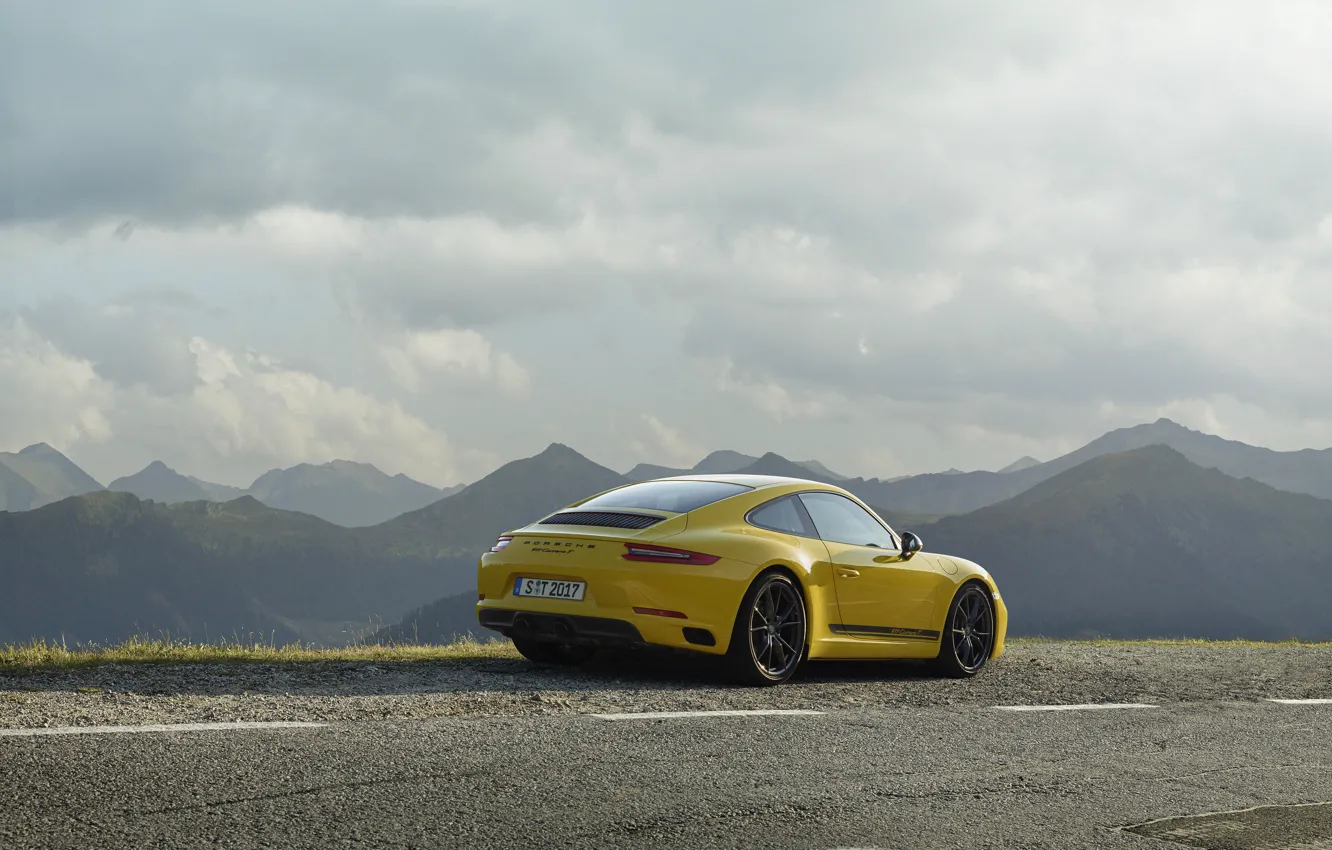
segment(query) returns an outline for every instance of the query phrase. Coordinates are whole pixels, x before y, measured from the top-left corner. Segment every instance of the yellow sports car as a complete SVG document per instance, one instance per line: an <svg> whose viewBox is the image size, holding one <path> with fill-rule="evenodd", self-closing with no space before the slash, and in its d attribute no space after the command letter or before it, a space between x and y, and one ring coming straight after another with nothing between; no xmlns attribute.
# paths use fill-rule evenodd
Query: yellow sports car
<svg viewBox="0 0 1332 850"><path fill-rule="evenodd" d="M585 500L501 537L479 563L478 622L509 637L523 656L538 663L571 664L584 660L599 646L650 645L723 655L736 680L766 686L787 681L805 659L934 659L943 675L970 677L1003 651L1008 614L992 577L981 567L963 559L924 553L920 538L908 532L899 536L868 507L841 488L811 481L754 475L673 477L624 486Z"/></svg>

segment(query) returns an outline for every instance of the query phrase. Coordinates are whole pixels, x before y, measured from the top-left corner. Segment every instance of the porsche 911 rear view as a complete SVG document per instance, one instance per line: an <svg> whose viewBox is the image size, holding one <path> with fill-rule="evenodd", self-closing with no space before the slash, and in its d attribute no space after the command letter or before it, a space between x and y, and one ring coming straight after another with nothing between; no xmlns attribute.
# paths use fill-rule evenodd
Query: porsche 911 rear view
<svg viewBox="0 0 1332 850"><path fill-rule="evenodd" d="M774 685L790 678L805 660L824 658L932 658L947 675L971 676L1002 651L1007 614L990 575L974 563L924 553L916 535L899 535L847 491L817 482L761 475L680 477L633 484L595 496L499 537L478 567L478 622L511 638L521 653L537 663L577 664L601 647L663 648L721 655L739 682Z"/></svg>

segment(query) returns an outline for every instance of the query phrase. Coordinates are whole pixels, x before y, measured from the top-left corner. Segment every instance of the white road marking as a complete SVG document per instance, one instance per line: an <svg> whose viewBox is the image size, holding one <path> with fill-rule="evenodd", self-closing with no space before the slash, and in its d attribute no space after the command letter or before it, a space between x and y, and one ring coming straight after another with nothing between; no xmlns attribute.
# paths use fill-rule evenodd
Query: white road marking
<svg viewBox="0 0 1332 850"><path fill-rule="evenodd" d="M602 720L612 721L629 720L674 719L718 717L777 716L811 716L825 714L821 711L807 710L718 710L716 711L690 711L602 714L592 714L587 716Z"/></svg>
<svg viewBox="0 0 1332 850"><path fill-rule="evenodd" d="M1128 709L1151 709L1156 708L1160 706L1148 704L1058 704L1054 705L995 706L995 710L1014 712L1076 711Z"/></svg>
<svg viewBox="0 0 1332 850"><path fill-rule="evenodd" d="M1279 704L1288 705L1332 705L1332 699L1269 699L1265 701Z"/></svg>
<svg viewBox="0 0 1332 850"><path fill-rule="evenodd" d="M328 724L321 723L289 722L218 722L214 723L161 724L130 726L53 727L20 729L0 729L0 737L30 737L72 735L168 733L214 731L322 728Z"/></svg>
<svg viewBox="0 0 1332 850"><path fill-rule="evenodd" d="M1214 817L1222 815L1241 815L1267 809L1295 809L1314 808L1332 805L1327 802L1314 802L1312 803L1284 804L1264 804L1242 809L1206 812L1182 816L1175 815L1159 818L1139 824L1135 824L1119 827L1120 832L1177 820L1190 820ZM1319 845L1307 845L1315 849Z"/></svg>

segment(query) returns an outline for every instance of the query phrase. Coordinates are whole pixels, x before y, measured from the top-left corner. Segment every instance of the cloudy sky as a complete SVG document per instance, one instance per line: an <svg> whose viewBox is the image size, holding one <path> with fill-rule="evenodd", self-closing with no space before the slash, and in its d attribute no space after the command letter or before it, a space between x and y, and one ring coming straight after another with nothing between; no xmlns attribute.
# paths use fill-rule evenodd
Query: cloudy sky
<svg viewBox="0 0 1332 850"><path fill-rule="evenodd" d="M1332 446L1332 6L1321 3L728 3L297 2L17 2L0 9L0 451L50 441L105 482L158 458L185 472L240 485L270 467L351 457L444 486L560 441L615 469L642 461L688 465L715 447L815 458L847 473L886 476L952 467L997 468L1027 453L1046 460L1110 429L1167 416L1195 428L1283 449Z"/></svg>

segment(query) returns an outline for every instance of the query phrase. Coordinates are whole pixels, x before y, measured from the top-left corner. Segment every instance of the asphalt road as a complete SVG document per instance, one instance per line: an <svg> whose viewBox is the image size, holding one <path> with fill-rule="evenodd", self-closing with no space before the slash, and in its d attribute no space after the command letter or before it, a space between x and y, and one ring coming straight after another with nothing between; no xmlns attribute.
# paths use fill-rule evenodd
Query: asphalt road
<svg viewBox="0 0 1332 850"><path fill-rule="evenodd" d="M610 720L578 715L337 723L315 728L0 738L0 847L54 847L702 847L965 847L1136 848L1176 846L1121 829L1159 819L1262 806L1332 801L1332 706L1216 703L1093 711L1008 712L982 707L834 711L820 715ZM1195 843L1215 847L1332 847L1332 815L1325 806L1265 812L1268 822L1249 844ZM1233 838L1240 830L1223 824L1214 837Z"/></svg>
<svg viewBox="0 0 1332 850"><path fill-rule="evenodd" d="M550 673L508 661L404 669L236 670L227 675L187 668L104 669L0 679L0 848L61 847L845 847L1332 848L1332 805L1332 780L1332 704L1280 704L1268 698L1332 698L1326 648L1119 648L1035 644L1023 646L979 678L962 683L933 680L911 667L820 667L789 687L761 690L723 688L679 670L601 669ZM1080 703L1143 703L1156 707L1050 711L1005 709ZM806 711L763 716L695 716L691 711ZM607 720L593 715L662 712L684 716ZM200 731L171 731L177 723L217 723ZM50 734L52 725L74 727L85 734ZM273 722L301 725L262 729L245 724Z"/></svg>

